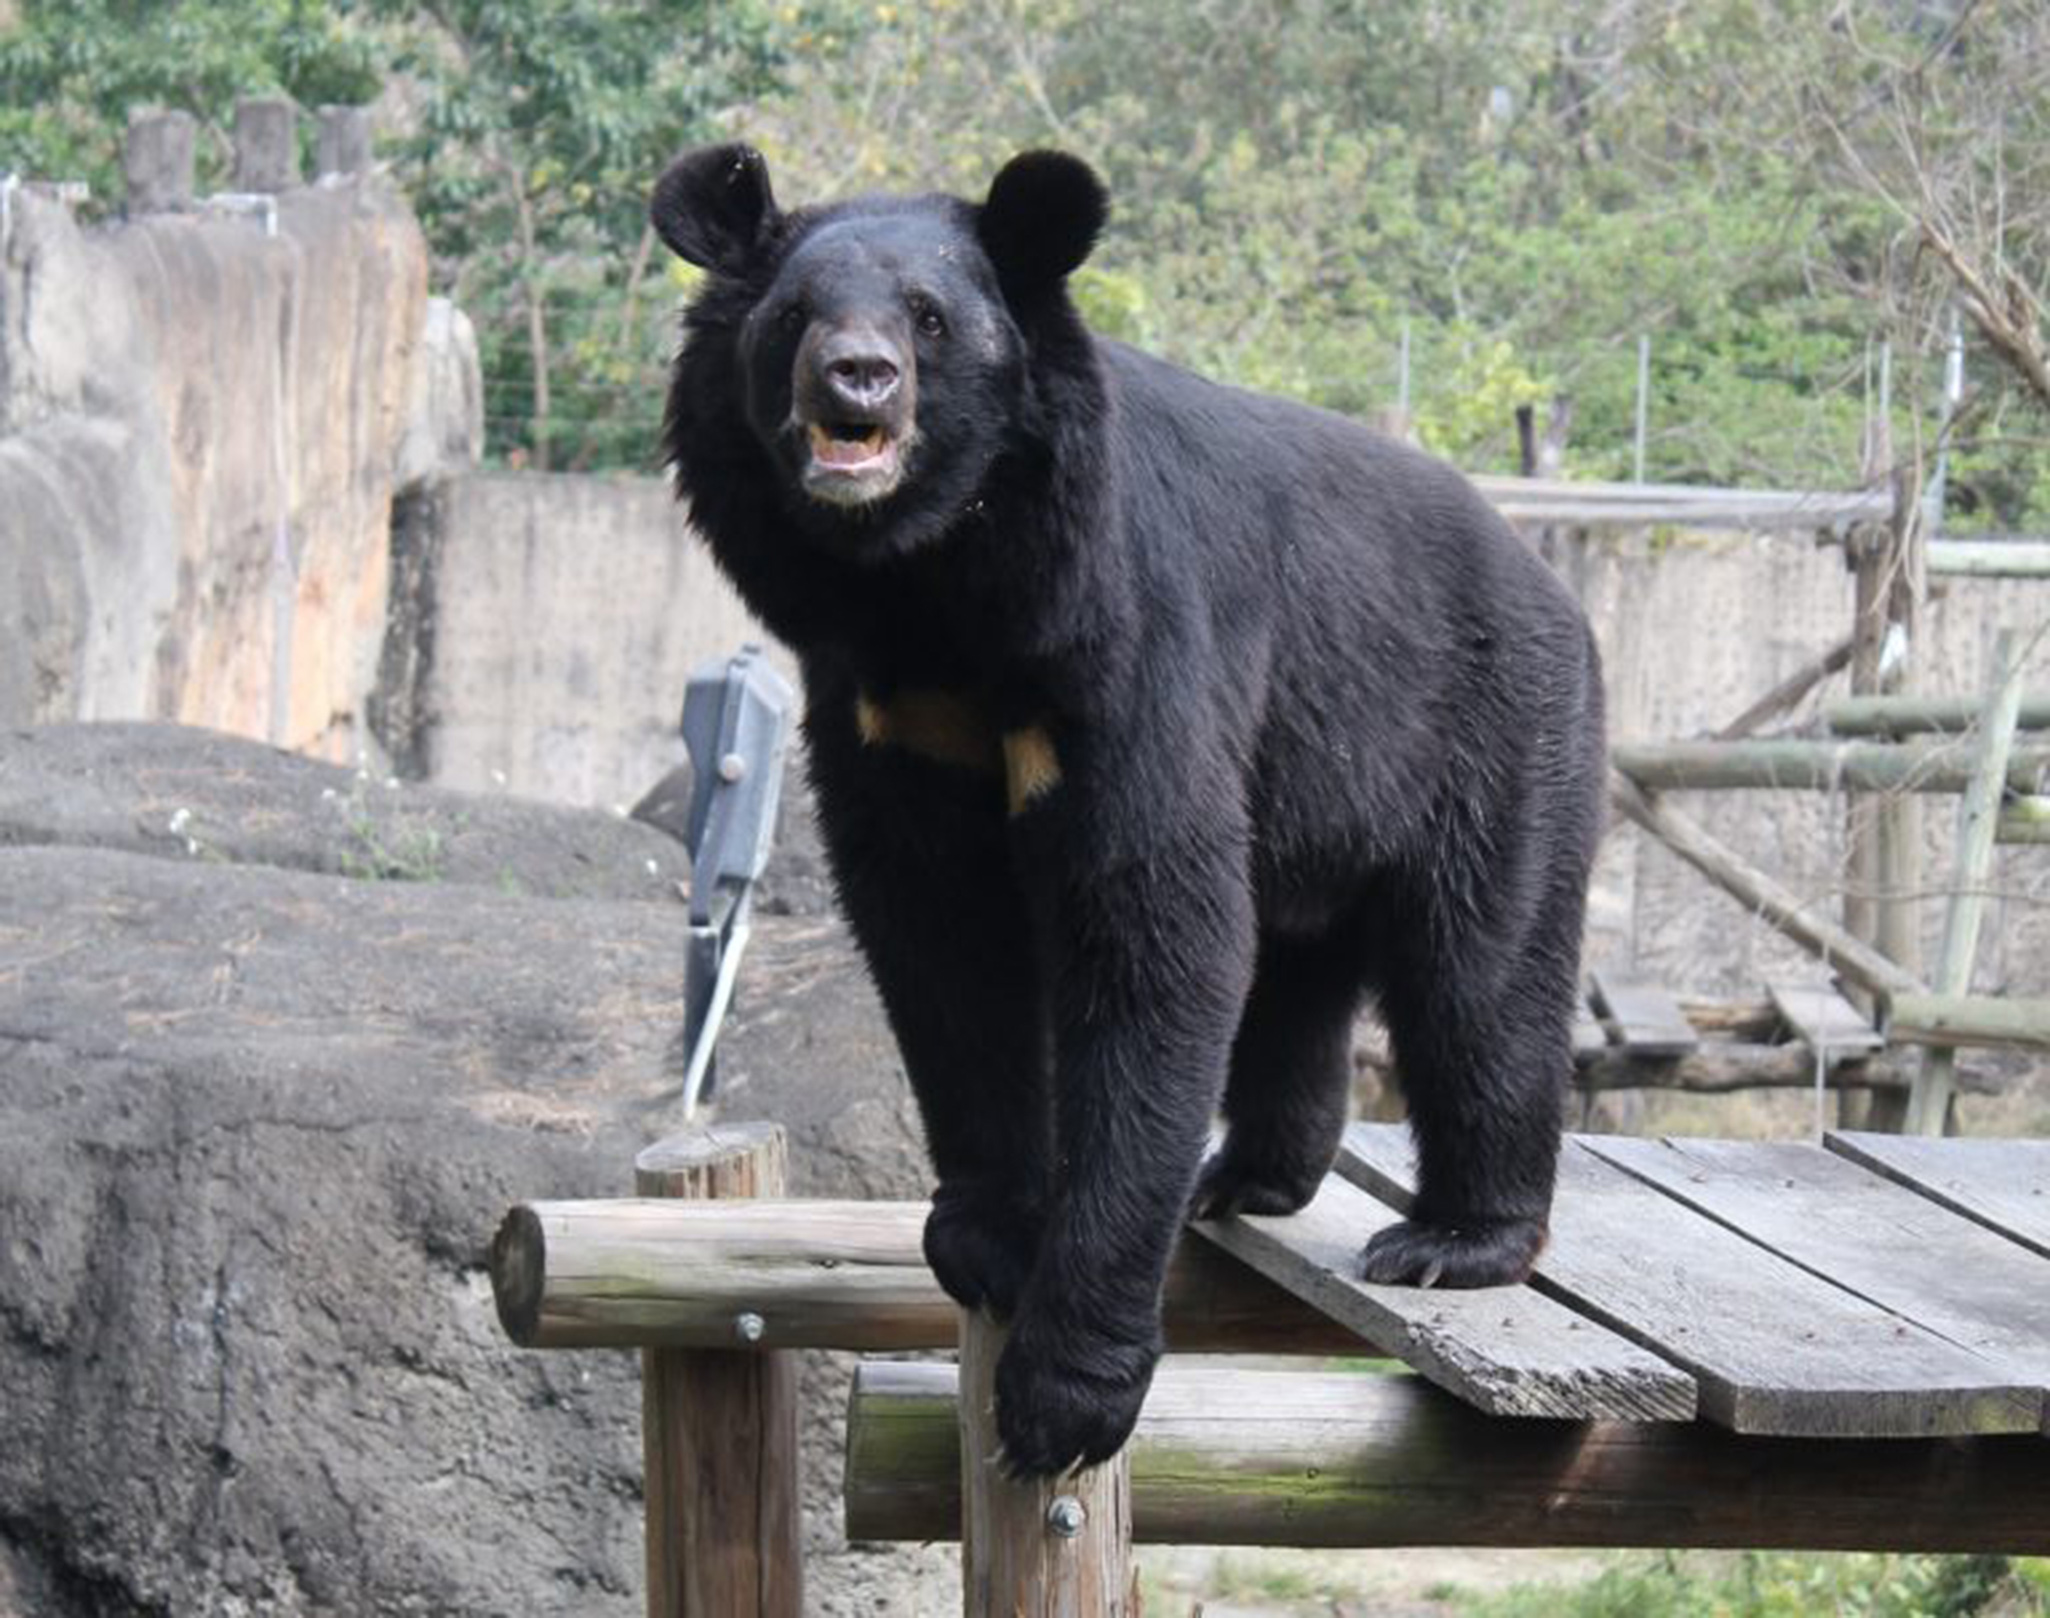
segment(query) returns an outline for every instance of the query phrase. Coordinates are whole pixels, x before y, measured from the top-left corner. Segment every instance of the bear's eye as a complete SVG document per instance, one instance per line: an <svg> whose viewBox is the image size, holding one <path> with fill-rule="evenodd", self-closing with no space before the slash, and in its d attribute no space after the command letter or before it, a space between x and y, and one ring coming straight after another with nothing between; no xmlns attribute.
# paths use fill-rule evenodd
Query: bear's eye
<svg viewBox="0 0 2050 1618"><path fill-rule="evenodd" d="M911 305L911 311L916 328L922 334L932 337L943 335L946 329L945 319L936 304L925 298L914 298Z"/></svg>

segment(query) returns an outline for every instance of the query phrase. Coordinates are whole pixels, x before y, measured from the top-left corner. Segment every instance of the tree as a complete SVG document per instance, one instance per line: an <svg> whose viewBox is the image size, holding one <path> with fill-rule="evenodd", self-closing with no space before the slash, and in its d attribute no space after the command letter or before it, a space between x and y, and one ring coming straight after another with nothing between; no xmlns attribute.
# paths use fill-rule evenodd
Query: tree
<svg viewBox="0 0 2050 1618"><path fill-rule="evenodd" d="M376 11L400 33L395 66L412 81L420 106L416 129L399 144L399 166L453 293L479 319L491 448L534 465L645 463L653 453L664 338L648 328L642 300L653 253L644 211L651 182L676 147L706 137L718 108L769 91L784 53L766 8L707 0L376 0Z"/></svg>
<svg viewBox="0 0 2050 1618"><path fill-rule="evenodd" d="M0 168L43 177L85 179L101 199L119 196L120 144L130 110L148 105L185 110L199 122L201 182L214 183L227 173L232 156L228 120L237 95L280 91L308 105L368 102L381 85L377 42L342 9L328 0L23 0L11 29L0 30Z"/></svg>

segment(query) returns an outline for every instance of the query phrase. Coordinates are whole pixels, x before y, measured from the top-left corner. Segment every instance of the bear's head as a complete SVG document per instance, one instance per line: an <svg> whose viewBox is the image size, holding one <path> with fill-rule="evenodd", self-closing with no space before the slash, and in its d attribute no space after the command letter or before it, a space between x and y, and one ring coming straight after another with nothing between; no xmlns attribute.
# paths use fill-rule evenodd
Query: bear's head
<svg viewBox="0 0 2050 1618"><path fill-rule="evenodd" d="M805 531L850 556L899 555L949 531L1017 441L1032 390L1028 365L1043 326L1067 324L1079 336L1064 278L1087 257L1108 212L1105 187L1085 163L1063 153L1030 151L1006 164L979 205L949 196L871 197L785 213L776 203L763 157L742 144L690 151L668 168L652 195L651 222L672 251L711 274L690 312L676 388L727 394L716 405L739 416L778 484L783 506ZM709 404L672 394L672 419L681 404L701 431ZM689 473L673 419L671 449Z"/></svg>

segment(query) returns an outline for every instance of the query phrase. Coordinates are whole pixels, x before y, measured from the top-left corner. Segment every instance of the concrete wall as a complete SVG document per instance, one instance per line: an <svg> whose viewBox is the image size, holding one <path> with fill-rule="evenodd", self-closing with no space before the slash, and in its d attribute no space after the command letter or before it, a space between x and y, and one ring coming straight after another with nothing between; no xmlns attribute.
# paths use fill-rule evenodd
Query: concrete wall
<svg viewBox="0 0 2050 1618"><path fill-rule="evenodd" d="M275 197L275 235L257 211L237 215L201 207L83 229L58 200L27 187L12 192L0 241L0 724L78 718L168 718L276 739L334 757L352 753L385 619L389 518L407 426L432 388L425 242L405 202L380 179L362 176L289 189ZM450 433L414 433L413 462L431 461Z"/></svg>
<svg viewBox="0 0 2050 1618"><path fill-rule="evenodd" d="M520 792L584 804L629 804L682 755L673 730L683 681L692 665L761 635L685 527L663 481L492 473L454 481L435 522L440 544L429 583L432 656L418 702L425 738L415 766L441 785ZM1840 549L1803 538L1640 533L1587 534L1566 542L1560 564L1586 603L1605 652L1613 739L1670 740L1708 733L1849 632L1853 587ZM1625 825L1612 831L1598 875L1588 954L1684 989L1752 995L1768 976L1801 978L1810 963L1655 843ZM1832 916L1841 912L1845 855L1842 800L1807 791L1675 795L1680 806ZM1977 692L1997 627L2050 621L2050 585L1958 580L1933 605L1917 675L1927 690ZM2050 856L2037 848L2002 849L1978 982L1985 989L2050 993ZM1929 885L1941 890L1949 867L1955 798L1929 798L1926 816ZM1840 676L1786 722L1813 729L1820 698L1844 692ZM1932 959L1941 924L1940 892L1923 907ZM2050 651L2043 652L2031 684L2050 688Z"/></svg>
<svg viewBox="0 0 2050 1618"><path fill-rule="evenodd" d="M435 492L432 509L397 530L393 633L379 696L380 738L402 766L441 785L480 791L500 790L581 805L628 806L685 756L676 730L686 678L696 664L766 638L691 535L664 480L530 473L476 473L453 479Z"/></svg>
<svg viewBox="0 0 2050 1618"><path fill-rule="evenodd" d="M1562 565L1579 589L1604 648L1613 740L1654 741L1706 735L1849 633L1853 586L1840 549L1799 538L1636 534L1589 535L1571 546ZM1612 831L1599 874L1588 945L1591 959L1619 961L1669 985L1753 994L1767 975L1796 977L1815 968L1651 839L1627 826ZM1843 798L1813 791L1672 794L1674 804L1834 918L1840 914L1846 858ZM2036 628L2050 621L2050 583L1962 579L1948 582L1930 610L1924 645L1913 651L1918 688L1944 693L1980 693L1998 627ZM1975 986L1987 992L2050 993L2050 851L2010 846L1999 850ZM1956 797L1925 798L1925 958L1935 958L1954 839ZM1839 675L1784 723L1814 730L1820 702L1848 689ZM2050 646L2038 646L2028 684L2050 689Z"/></svg>

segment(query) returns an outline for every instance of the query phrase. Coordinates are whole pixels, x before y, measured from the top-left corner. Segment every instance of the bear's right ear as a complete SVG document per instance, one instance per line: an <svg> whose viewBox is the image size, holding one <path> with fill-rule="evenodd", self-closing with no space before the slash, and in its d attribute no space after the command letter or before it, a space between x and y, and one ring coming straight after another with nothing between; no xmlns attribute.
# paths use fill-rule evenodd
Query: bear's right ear
<svg viewBox="0 0 2050 1618"><path fill-rule="evenodd" d="M986 252L1007 287L1033 292L1061 280L1086 260L1109 214L1108 191L1086 162L1062 151L1038 150L1015 156L996 176L979 214L978 230Z"/></svg>
<svg viewBox="0 0 2050 1618"><path fill-rule="evenodd" d="M765 158L751 146L736 143L697 149L677 158L657 183L650 202L650 219L657 233L679 257L703 268L725 274L742 274L775 231L782 218L773 197Z"/></svg>

